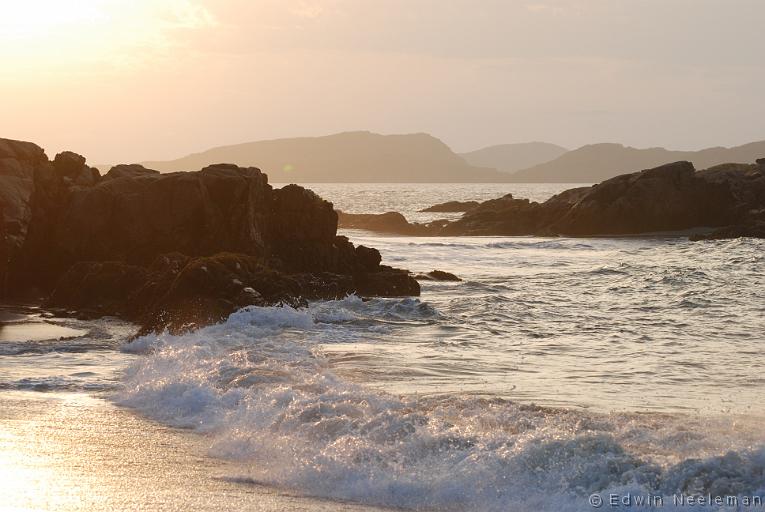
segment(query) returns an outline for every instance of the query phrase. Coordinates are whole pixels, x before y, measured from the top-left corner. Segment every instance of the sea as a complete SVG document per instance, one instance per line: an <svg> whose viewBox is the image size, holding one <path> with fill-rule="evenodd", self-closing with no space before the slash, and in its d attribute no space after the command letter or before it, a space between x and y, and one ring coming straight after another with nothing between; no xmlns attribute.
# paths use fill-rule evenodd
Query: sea
<svg viewBox="0 0 765 512"><path fill-rule="evenodd" d="M578 511L619 508L675 508L697 510L765 510L765 241L752 239L694 242L671 236L605 238L477 237L403 237L340 229L352 242L380 249L384 263L420 274L436 269L457 274L459 282L423 281L421 297L317 301L304 308L250 306L232 314L225 322L182 335L159 334L133 338L135 326L116 319L82 320L59 318L37 307L4 307L0 315L0 405L13 397L18 417L24 416L18 397L88 396L142 422L195 438L188 465L211 460L234 464L217 468L215 479L318 499L329 510L348 504L407 510L486 511ZM461 215L418 212L429 205L452 200L486 200L507 194L540 202L574 184L307 184L339 210L355 213L398 211L417 223ZM172 436L151 451L159 460L177 451ZM0 470L13 471L12 463L3 464L3 430L11 424L0 421ZM294 511L315 509L315 505L295 504ZM39 504L26 509L53 510Z"/></svg>

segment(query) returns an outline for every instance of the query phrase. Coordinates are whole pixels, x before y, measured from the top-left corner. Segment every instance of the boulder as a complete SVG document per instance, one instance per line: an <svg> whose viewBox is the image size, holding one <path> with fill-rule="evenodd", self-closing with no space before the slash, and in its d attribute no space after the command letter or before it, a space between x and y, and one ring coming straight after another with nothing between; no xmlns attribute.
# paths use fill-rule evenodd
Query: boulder
<svg viewBox="0 0 765 512"><path fill-rule="evenodd" d="M411 277L408 272L381 265L380 271L360 274L354 276L354 289L357 294L364 296L384 296L393 297L416 296L420 295L420 287L416 280Z"/></svg>
<svg viewBox="0 0 765 512"><path fill-rule="evenodd" d="M735 217L739 217L743 220L753 212L765 207L765 170L762 166L755 164L723 164L704 170L698 171L697 176L706 181L717 185L727 187L733 197L733 213Z"/></svg>
<svg viewBox="0 0 765 512"><path fill-rule="evenodd" d="M159 171L148 169L139 164L120 164L112 167L102 178L103 181L120 178L133 178L143 176L159 174Z"/></svg>
<svg viewBox="0 0 765 512"><path fill-rule="evenodd" d="M419 280L434 281L449 281L458 282L462 280L454 274L447 272L439 270L433 270L425 274L420 274L415 276L415 279Z"/></svg>
<svg viewBox="0 0 765 512"><path fill-rule="evenodd" d="M268 228L264 233L273 250L272 254L283 268L291 272L336 271L338 264L338 248L335 243L337 227L337 215L331 203L322 199L312 191L293 184L273 191L273 198L270 204Z"/></svg>
<svg viewBox="0 0 765 512"><path fill-rule="evenodd" d="M612 178L594 186L558 220L552 224L551 232L570 235L619 235L682 230L702 226L718 226L728 224L733 219L732 207L735 201L728 187L724 184L711 182L698 176L691 162L678 162L651 169Z"/></svg>
<svg viewBox="0 0 765 512"><path fill-rule="evenodd" d="M100 172L95 168L85 166L86 158L76 153L69 151L65 151L56 155L53 161L53 167L57 175L68 184L87 187L94 185L100 179Z"/></svg>
<svg viewBox="0 0 765 512"><path fill-rule="evenodd" d="M409 223L405 217L399 212L388 212L380 214L351 214L338 211L339 223L339 227L347 229L362 229L376 232L412 236L426 236L436 234L437 230L447 221L438 221L429 224Z"/></svg>
<svg viewBox="0 0 765 512"><path fill-rule="evenodd" d="M364 271L373 271L379 267L382 259L379 250L360 245L355 248L356 258L359 264L360 269Z"/></svg>
<svg viewBox="0 0 765 512"><path fill-rule="evenodd" d="M477 201L449 201L444 203L440 203L421 210L419 212L434 212L438 213L461 212L465 212L471 210L481 204Z"/></svg>

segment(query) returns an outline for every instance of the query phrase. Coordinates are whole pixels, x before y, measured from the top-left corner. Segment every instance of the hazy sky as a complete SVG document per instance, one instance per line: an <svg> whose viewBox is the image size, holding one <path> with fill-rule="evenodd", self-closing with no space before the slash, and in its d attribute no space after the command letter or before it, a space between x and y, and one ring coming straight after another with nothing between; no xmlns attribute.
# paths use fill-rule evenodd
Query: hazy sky
<svg viewBox="0 0 765 512"><path fill-rule="evenodd" d="M564 0L556 1L368 0L0 0L0 136L36 141L51 155L65 148L84 153L92 164L170 158L218 145L255 140L363 129L385 133L430 132L460 152L496 143L544 140L572 147L599 141L689 149L713 145L734 145L765 138L765 31L765 0Z"/></svg>

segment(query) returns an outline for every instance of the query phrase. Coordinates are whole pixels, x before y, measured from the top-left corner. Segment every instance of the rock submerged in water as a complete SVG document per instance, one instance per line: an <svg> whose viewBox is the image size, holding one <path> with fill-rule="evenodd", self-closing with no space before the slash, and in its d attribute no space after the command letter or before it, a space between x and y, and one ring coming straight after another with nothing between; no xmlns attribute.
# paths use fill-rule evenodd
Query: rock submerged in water
<svg viewBox="0 0 765 512"><path fill-rule="evenodd" d="M340 297L350 293L390 296L419 295L419 284L405 271L381 265L378 250L355 246L337 233L337 216L331 204L296 184L273 190L260 170L227 164L211 165L198 172L163 174L135 165L117 165L103 177L78 154L62 152L50 163L41 148L30 143L0 139L0 248L2 293L16 297L48 295L50 305L124 317L142 323L144 330L179 329L218 321L243 305L302 304L311 299Z"/></svg>
<svg viewBox="0 0 765 512"><path fill-rule="evenodd" d="M447 281L458 282L462 280L454 274L447 272L439 270L431 270L433 271L423 274L419 274L414 277L418 280L435 281Z"/></svg>

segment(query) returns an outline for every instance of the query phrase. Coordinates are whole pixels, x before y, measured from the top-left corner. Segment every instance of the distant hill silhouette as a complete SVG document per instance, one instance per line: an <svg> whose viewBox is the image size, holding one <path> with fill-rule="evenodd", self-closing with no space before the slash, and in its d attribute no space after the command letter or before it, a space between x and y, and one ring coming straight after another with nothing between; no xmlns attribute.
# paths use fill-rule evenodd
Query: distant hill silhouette
<svg viewBox="0 0 765 512"><path fill-rule="evenodd" d="M765 141L760 141L730 148L720 147L709 148L698 151L674 151L661 148L638 149L617 144L607 143L588 145L565 153L554 160L527 168L516 172L511 175L513 182L552 182L575 183L596 183L615 176L655 167L664 164L684 160L691 161L697 169L704 169L723 163L750 163L765 156Z"/></svg>
<svg viewBox="0 0 765 512"><path fill-rule="evenodd" d="M300 183L323 182L486 182L509 181L508 175L497 170L471 166L440 140L427 134L383 135L359 131L319 137L309 137L269 140L219 147L186 156L177 160L142 162L146 167L164 172L196 170L215 163L232 163L242 166L255 166L267 173L271 183L285 182Z"/></svg>
<svg viewBox="0 0 765 512"><path fill-rule="evenodd" d="M528 143L504 144L491 146L471 152L459 154L470 164L481 167L493 168L507 172L513 172L553 160L569 150L554 144L542 142L530 142Z"/></svg>

